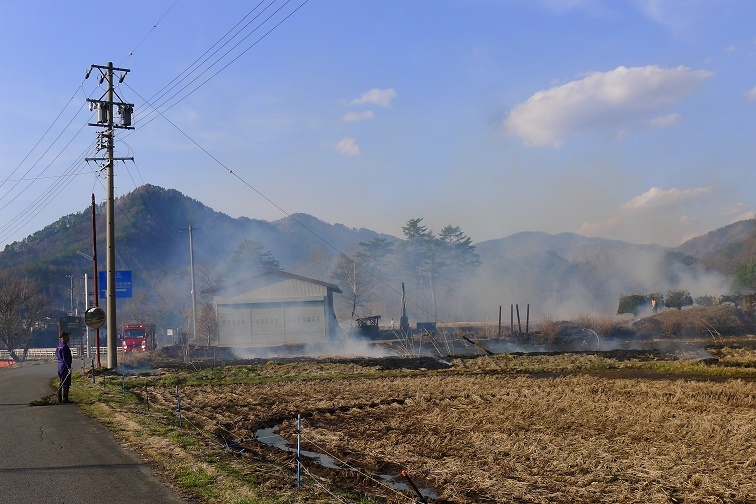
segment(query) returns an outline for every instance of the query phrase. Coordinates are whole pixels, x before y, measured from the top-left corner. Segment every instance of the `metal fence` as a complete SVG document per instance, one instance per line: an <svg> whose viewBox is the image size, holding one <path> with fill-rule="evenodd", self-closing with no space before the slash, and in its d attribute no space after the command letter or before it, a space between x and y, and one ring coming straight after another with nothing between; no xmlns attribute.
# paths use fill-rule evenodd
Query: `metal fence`
<svg viewBox="0 0 756 504"><path fill-rule="evenodd" d="M55 348L29 348L26 359L29 360L55 360ZM7 360L11 359L10 354L7 350L0 350L0 360ZM81 358L80 349L76 347L71 347L72 354L73 358ZM100 347L100 356L106 356L108 351L107 347ZM15 352L17 356L23 355L23 349L16 349ZM92 356L94 356L96 352L94 348L90 350ZM121 353L121 348L117 346L117 351Z"/></svg>

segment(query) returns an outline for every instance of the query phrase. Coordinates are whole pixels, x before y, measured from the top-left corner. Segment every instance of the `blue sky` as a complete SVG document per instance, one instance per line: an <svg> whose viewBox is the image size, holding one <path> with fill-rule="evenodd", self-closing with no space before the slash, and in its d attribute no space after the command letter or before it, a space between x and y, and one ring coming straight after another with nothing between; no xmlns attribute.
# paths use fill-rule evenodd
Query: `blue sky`
<svg viewBox="0 0 756 504"><path fill-rule="evenodd" d="M756 208L756 120L756 2L745 0L378 0L267 0L254 12L257 2L172 0L114 2L5 0L0 6L0 246L23 238L67 214L86 209L93 192L99 202L105 199L105 183L94 164L84 162L98 129L85 125L92 120L84 99L101 95L96 76L83 80L88 66L110 62L131 70L117 91L124 100L135 104L136 131L118 133L116 156L135 156L135 161L116 165L116 193L121 196L146 183L177 190L231 216L275 220L296 212L309 213L325 221L401 236L401 226L416 216L436 232L448 224L460 226L476 243L522 231L571 232L633 242L675 246L690 237L754 215ZM216 65L181 92L181 85L155 101L161 90L200 58ZM222 51L201 57L242 20L243 25L269 5L268 9ZM224 54L256 25L261 25L224 58Z"/></svg>

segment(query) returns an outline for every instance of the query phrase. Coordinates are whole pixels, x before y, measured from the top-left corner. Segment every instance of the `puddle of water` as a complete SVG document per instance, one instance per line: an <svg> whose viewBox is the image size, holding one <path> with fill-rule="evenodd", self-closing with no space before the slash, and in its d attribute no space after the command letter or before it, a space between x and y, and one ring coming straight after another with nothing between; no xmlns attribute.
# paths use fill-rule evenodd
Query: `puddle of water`
<svg viewBox="0 0 756 504"><path fill-rule="evenodd" d="M378 476L387 484L393 488L399 490L409 493L416 496L415 491L410 488L408 484L402 481L396 481L397 476L388 475L382 474L384 475L373 475ZM419 492L426 498L434 499L438 496L435 491L429 488L425 487L418 487Z"/></svg>
<svg viewBox="0 0 756 504"><path fill-rule="evenodd" d="M270 428L260 429L256 431L256 439L264 444L275 447L279 449L296 453L296 447L291 446L285 439L276 433L279 429L279 425ZM306 457L325 467L335 469L342 469L336 460L324 454L300 449L300 455Z"/></svg>
<svg viewBox="0 0 756 504"><path fill-rule="evenodd" d="M296 453L296 447L293 446L282 437L276 433L280 426L276 426L257 430L255 434L257 440L267 445L283 450ZM304 450L300 450L301 456L306 457L326 468L354 471L349 468L344 468L333 458L321 453ZM371 473L367 472L370 476L381 479L383 483L395 489L415 495L415 494L408 484L402 481L398 481L396 475L382 474ZM433 489L425 487L418 487L418 489L425 498L435 499L438 495Z"/></svg>

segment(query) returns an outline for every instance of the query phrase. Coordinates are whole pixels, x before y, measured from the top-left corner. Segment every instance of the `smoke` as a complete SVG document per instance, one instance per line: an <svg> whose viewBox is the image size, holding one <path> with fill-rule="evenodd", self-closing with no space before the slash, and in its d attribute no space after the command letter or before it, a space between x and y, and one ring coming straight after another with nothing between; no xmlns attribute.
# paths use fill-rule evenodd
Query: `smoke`
<svg viewBox="0 0 756 504"><path fill-rule="evenodd" d="M377 345L370 340L358 337L351 337L338 341L332 341L325 343L317 343L302 345L259 348L236 348L232 350L239 359L254 359L259 358L264 359L286 357L313 357L317 358L330 357L345 357L349 358L360 357L377 358L395 356L396 353L385 347Z"/></svg>
<svg viewBox="0 0 756 504"><path fill-rule="evenodd" d="M514 304L519 305L521 312L529 303L531 320L546 316L566 320L573 319L582 314L616 314L620 295L659 293L665 295L670 290L687 290L695 300L697 296L728 294L730 287L730 280L720 273L708 271L697 265L689 265L663 248L617 244L612 251L611 247L565 246L544 252L539 252L527 246L513 247L511 252L481 250L482 265L465 288L465 297L470 320L491 320L498 315L499 306L508 307Z"/></svg>

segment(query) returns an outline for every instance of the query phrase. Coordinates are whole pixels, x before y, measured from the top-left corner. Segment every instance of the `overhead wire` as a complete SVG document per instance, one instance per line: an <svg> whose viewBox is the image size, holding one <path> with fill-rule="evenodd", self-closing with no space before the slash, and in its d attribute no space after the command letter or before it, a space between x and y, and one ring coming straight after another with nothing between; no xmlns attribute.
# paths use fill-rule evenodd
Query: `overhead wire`
<svg viewBox="0 0 756 504"><path fill-rule="evenodd" d="M43 211L54 199L58 195L71 183L77 174L74 170L77 168L82 161L77 158L69 167L63 175L56 177L40 197L31 203L30 206L16 217L0 228L0 241L6 240Z"/></svg>
<svg viewBox="0 0 756 504"><path fill-rule="evenodd" d="M187 77L181 77L185 74L189 73L192 68L206 55L219 44L238 26L258 8L263 2L262 0L251 10L235 25L230 29L217 41L201 55L167 84L165 85L152 96L148 99L151 102L157 101L179 84L175 81L181 82ZM222 45L218 50L223 47L240 33L238 32ZM200 65L206 62L209 57L204 59ZM213 54L217 53L217 49ZM242 29L246 27L246 24Z"/></svg>
<svg viewBox="0 0 756 504"><path fill-rule="evenodd" d="M56 179L43 191L41 196L32 202L12 219L9 219L6 224L0 227L0 241L5 241L49 205L55 197L73 181L71 175L78 163L82 162L85 155L95 144L93 140L80 156L77 157L68 167L61 176ZM43 173L56 161L78 136L85 126L83 125L44 168ZM20 193L16 195L13 199L0 209L0 212L7 207L11 202L16 200L19 196L31 186L31 184Z"/></svg>
<svg viewBox="0 0 756 504"><path fill-rule="evenodd" d="M149 190L145 190L144 193L150 201L151 205L149 204L145 200L142 192L137 193L142 203L154 222L163 230L162 236L167 238L155 238L161 241L176 241L178 240L170 230L168 224L162 216L160 212L153 212L150 205L157 208ZM146 185L135 159L130 159L138 176L142 183L141 185ZM139 186L133 176L126 164L126 170L135 187ZM127 146L130 152L133 150L131 148L127 143L122 140L119 140Z"/></svg>
<svg viewBox="0 0 756 504"><path fill-rule="evenodd" d="M128 60L141 45L152 33L156 29L158 25L167 15L171 11L178 1L179 0L174 0L174 1L158 20L155 22L148 32L137 44L128 54L122 61L119 66L123 64L127 60Z"/></svg>
<svg viewBox="0 0 756 504"><path fill-rule="evenodd" d="M276 24L247 47L206 79L200 83L190 91L168 105L167 104L199 79L242 43L291 2L291 0L286 0L286 2L276 10L249 33L246 35L231 48L179 90L161 103L157 104L153 104L153 100L143 100L150 105L151 109L143 118L139 118L142 128L154 120L157 116L149 117L155 112L159 111L166 112L193 94L246 53L254 47L304 6L310 0L305 0ZM229 41L235 37L241 32L237 32ZM273 0L269 6L273 4L276 0ZM229 42L225 42L222 47L223 47Z"/></svg>
<svg viewBox="0 0 756 504"><path fill-rule="evenodd" d="M82 85L80 84L56 117L40 138L8 177L12 177L16 173L42 142L42 141L53 128L75 97ZM55 138L47 149L43 152L26 172L22 175L21 179L25 179L43 158L52 148L71 124L83 106L83 104L63 129ZM17 187L20 182L20 179L6 192L0 196L0 202ZM22 190L11 202L17 198L24 191ZM1 189L6 181L1 181L0 187ZM0 207L0 211L7 207L7 203L4 207Z"/></svg>

